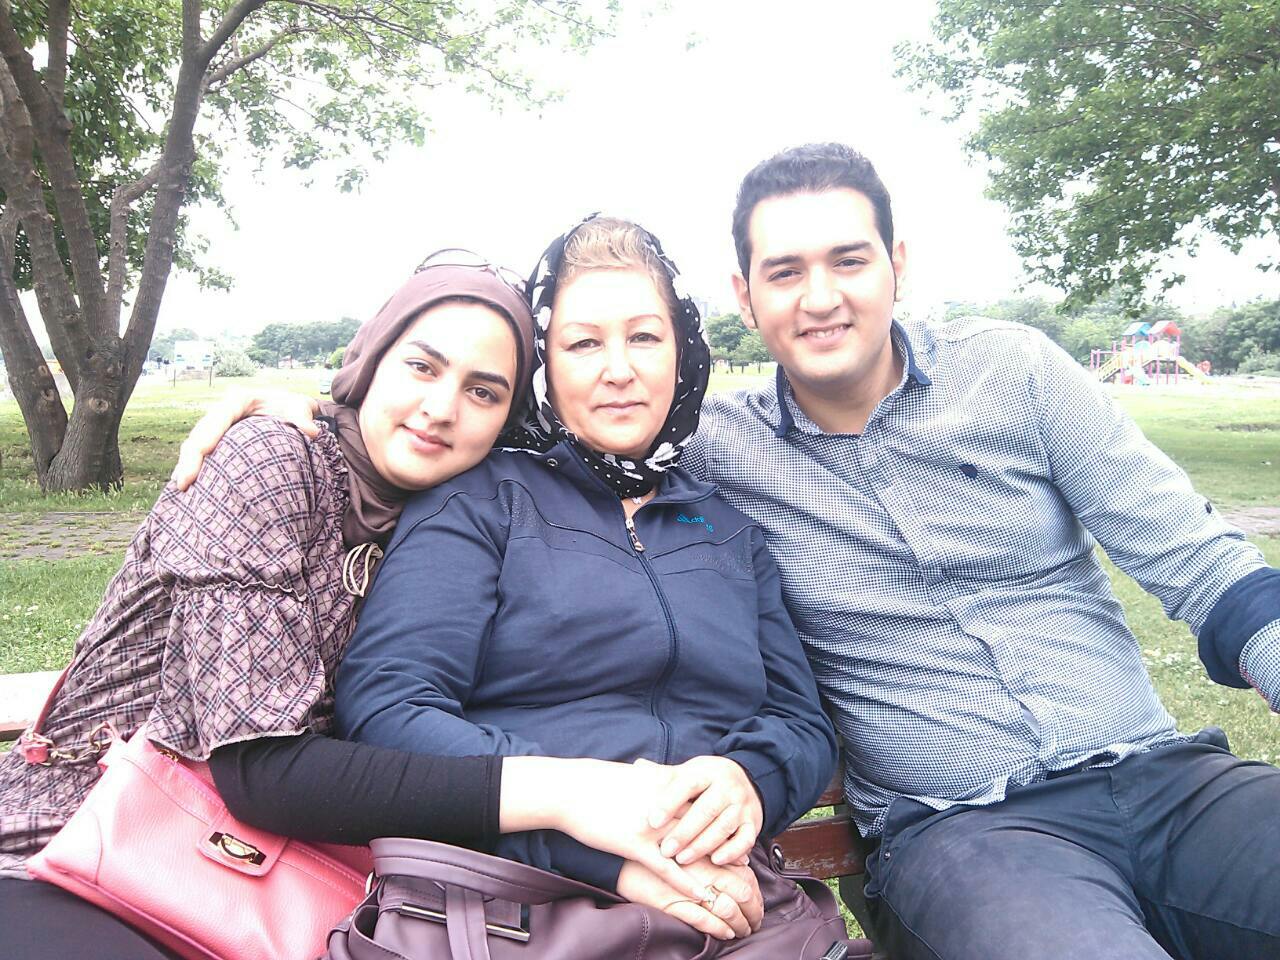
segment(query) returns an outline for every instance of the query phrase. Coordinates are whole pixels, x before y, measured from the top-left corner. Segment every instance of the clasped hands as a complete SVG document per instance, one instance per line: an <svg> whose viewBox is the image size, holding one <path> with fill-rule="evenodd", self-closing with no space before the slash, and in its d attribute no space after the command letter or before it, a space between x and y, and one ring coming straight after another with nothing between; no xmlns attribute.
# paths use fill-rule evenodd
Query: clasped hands
<svg viewBox="0 0 1280 960"><path fill-rule="evenodd" d="M758 884L746 861L763 823L763 811L756 789L742 767L730 758L702 755L679 765L665 766L641 760L633 764L575 760L569 770L557 770L559 799L542 824L567 833L586 845L618 855L626 861L618 877L617 892L626 899L658 908L700 931L722 939L743 938L761 925L763 904Z"/></svg>

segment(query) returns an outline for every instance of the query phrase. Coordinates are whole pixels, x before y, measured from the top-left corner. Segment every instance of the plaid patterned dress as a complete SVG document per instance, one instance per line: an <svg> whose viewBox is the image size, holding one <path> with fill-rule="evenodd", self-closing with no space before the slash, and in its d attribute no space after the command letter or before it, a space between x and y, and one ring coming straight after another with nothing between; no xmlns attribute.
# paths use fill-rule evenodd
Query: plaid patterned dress
<svg viewBox="0 0 1280 960"><path fill-rule="evenodd" d="M186 494L166 489L128 547L123 566L110 583L103 601L75 647L71 669L42 731L61 749L78 751L101 722L109 720L126 737L149 719L155 740L186 757L205 760L217 746L260 737L330 729L334 670L354 624L355 598L344 589L342 519L348 503L347 469L335 438L326 431L313 442L276 420L254 416L231 428ZM15 749L0 757L0 874L16 872L60 828L98 778L96 757L42 766L26 763Z"/></svg>

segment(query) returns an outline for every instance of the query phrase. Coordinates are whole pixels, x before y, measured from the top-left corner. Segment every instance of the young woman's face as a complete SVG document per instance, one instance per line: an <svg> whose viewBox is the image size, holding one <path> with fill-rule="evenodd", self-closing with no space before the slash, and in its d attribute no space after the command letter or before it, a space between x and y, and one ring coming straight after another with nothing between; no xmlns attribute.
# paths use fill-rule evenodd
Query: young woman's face
<svg viewBox="0 0 1280 960"><path fill-rule="evenodd" d="M677 362L676 346L671 315L654 282L642 269L599 269L580 274L557 292L547 339L548 392L551 403L563 424L595 451L637 458L649 452L665 421L674 396Z"/></svg>
<svg viewBox="0 0 1280 960"><path fill-rule="evenodd" d="M473 302L444 302L429 309L412 322L380 361L359 412L360 431L373 465L384 478L403 489L426 489L477 465L491 449L508 416L516 380L516 340L506 319L489 307Z"/></svg>

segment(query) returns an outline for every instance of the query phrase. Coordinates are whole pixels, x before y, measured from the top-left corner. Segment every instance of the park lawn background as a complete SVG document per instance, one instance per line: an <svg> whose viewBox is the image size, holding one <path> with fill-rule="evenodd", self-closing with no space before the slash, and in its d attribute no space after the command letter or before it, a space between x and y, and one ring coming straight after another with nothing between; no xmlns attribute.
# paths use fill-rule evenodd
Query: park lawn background
<svg viewBox="0 0 1280 960"><path fill-rule="evenodd" d="M182 381L174 384L155 378L140 382L120 430L126 479L122 492L106 495L42 497L32 477L25 430L14 402L0 403L0 520L0 547L58 545L42 540L41 515L48 512L91 515L109 511L141 519L167 480L179 443L206 405L229 390L277 387L315 393L324 370L272 370L246 380ZM1280 506L1280 385L1262 386L1239 381L1205 387L1190 385L1174 389L1115 388L1113 396L1132 414L1148 436L1190 475L1200 491L1220 506ZM123 556L119 548L103 549L90 541L79 554L63 559L0 559L0 673L61 668ZM1215 723L1226 730L1238 755L1280 763L1280 721L1252 691L1219 687L1208 680L1196 654L1195 640L1184 625L1166 620L1157 601L1108 563L1113 583L1162 698L1184 731ZM757 384L772 377L768 364L759 372L713 376L712 392ZM1280 565L1280 537L1254 537L1272 565Z"/></svg>

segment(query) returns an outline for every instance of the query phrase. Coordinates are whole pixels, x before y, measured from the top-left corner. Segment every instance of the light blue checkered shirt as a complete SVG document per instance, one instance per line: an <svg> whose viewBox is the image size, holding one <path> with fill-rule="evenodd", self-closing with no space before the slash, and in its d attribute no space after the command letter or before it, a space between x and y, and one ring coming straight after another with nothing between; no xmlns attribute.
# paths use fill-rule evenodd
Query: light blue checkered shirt
<svg viewBox="0 0 1280 960"><path fill-rule="evenodd" d="M933 807L1001 801L1009 785L1029 783L1102 754L1111 761L1180 737L1151 682L1094 548L1095 539L1120 567L1161 600L1166 612L1197 630L1229 586L1266 563L1258 550L1229 525L1073 360L1035 329L972 317L938 326L894 324L895 347L906 360L901 384L877 406L862 435L828 435L803 415L781 377L778 385L709 398L683 464L717 484L724 498L762 524L782 574L786 599L847 748L845 791L863 834L877 835L892 799L906 795ZM1280 621L1272 621L1244 650L1254 674L1280 690Z"/></svg>

